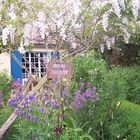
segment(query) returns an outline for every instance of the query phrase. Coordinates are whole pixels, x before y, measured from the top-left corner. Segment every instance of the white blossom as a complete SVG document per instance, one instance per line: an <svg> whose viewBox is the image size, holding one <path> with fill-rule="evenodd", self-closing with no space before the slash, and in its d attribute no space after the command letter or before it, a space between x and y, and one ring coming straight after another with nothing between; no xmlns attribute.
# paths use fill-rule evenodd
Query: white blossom
<svg viewBox="0 0 140 140"><path fill-rule="evenodd" d="M104 31L107 31L108 23L109 16L109 12L108 11L104 13L106 14L104 14L101 22L102 22L102 24Z"/></svg>
<svg viewBox="0 0 140 140"><path fill-rule="evenodd" d="M11 26L13 25L10 25L8 26L3 29L2 30L2 41L3 45L7 45L7 41L9 35L10 37L11 43L14 43L14 39L15 29Z"/></svg>
<svg viewBox="0 0 140 140"><path fill-rule="evenodd" d="M100 49L101 53L104 53L104 44L100 44Z"/></svg>
<svg viewBox="0 0 140 140"><path fill-rule="evenodd" d="M119 3L119 1L117 0L110 0L110 2L113 8L115 13L118 17L119 18L121 18L121 9Z"/></svg>
<svg viewBox="0 0 140 140"><path fill-rule="evenodd" d="M26 51L24 47L23 40L21 40L20 44L20 48L19 46L18 51L22 54L24 54Z"/></svg>
<svg viewBox="0 0 140 140"><path fill-rule="evenodd" d="M125 10L125 0L119 0L120 7L124 10Z"/></svg>
<svg viewBox="0 0 140 140"><path fill-rule="evenodd" d="M137 19L138 15L139 8L140 4L139 0L132 0L132 7L131 7L134 18Z"/></svg>

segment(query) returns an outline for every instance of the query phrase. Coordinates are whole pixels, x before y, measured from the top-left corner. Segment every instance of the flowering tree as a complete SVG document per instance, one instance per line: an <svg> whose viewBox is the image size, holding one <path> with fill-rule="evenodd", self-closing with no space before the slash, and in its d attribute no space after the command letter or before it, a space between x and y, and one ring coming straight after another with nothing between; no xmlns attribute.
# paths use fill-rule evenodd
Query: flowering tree
<svg viewBox="0 0 140 140"><path fill-rule="evenodd" d="M104 0L106 1L98 0L94 1L90 0L70 0L46 0L24 0L8 1L0 0L0 19L1 21L0 25L2 32L2 43L4 47L10 44L10 49L12 45L17 48L20 46L20 51L23 51L25 46L28 46L37 42L40 42L51 36L55 36L55 42L58 48L62 46L66 46L71 49L78 49L77 52L85 51L96 47L100 47L102 52L105 46L110 49L110 47L114 45L116 41L123 37L123 39L127 44L129 41L130 35L136 32L136 27L139 26L139 10L140 4L139 0L132 0L128 1L124 0Z"/></svg>

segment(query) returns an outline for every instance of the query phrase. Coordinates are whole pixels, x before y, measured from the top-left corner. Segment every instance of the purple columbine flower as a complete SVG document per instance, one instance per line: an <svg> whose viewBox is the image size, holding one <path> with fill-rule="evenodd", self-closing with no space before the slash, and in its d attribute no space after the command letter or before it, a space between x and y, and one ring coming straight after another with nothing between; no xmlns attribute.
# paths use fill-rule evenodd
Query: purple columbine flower
<svg viewBox="0 0 140 140"><path fill-rule="evenodd" d="M13 99L9 101L8 104L13 107L17 106L16 105L16 101L18 100L15 99Z"/></svg>
<svg viewBox="0 0 140 140"><path fill-rule="evenodd" d="M43 125L44 124L47 123L47 120L42 120Z"/></svg>
<svg viewBox="0 0 140 140"><path fill-rule="evenodd" d="M68 91L64 88L61 92L63 97L68 96Z"/></svg>
<svg viewBox="0 0 140 140"><path fill-rule="evenodd" d="M49 101L45 104L48 105L52 105L52 103L53 102Z"/></svg>
<svg viewBox="0 0 140 140"><path fill-rule="evenodd" d="M59 108L59 104L56 102L52 102L52 107L55 108Z"/></svg>
<svg viewBox="0 0 140 140"><path fill-rule="evenodd" d="M25 97L25 101L28 102L29 101L29 97Z"/></svg>
<svg viewBox="0 0 140 140"><path fill-rule="evenodd" d="M23 112L19 111L18 110L17 114L21 119L25 114L24 110Z"/></svg>
<svg viewBox="0 0 140 140"><path fill-rule="evenodd" d="M24 104L24 108L28 108L30 107L26 104Z"/></svg>
<svg viewBox="0 0 140 140"><path fill-rule="evenodd" d="M38 118L39 117L36 116L32 117L32 121L36 122L37 120L38 122Z"/></svg>
<svg viewBox="0 0 140 140"><path fill-rule="evenodd" d="M42 99L44 102L47 101L47 97L44 96Z"/></svg>
<svg viewBox="0 0 140 140"><path fill-rule="evenodd" d="M19 101L23 99L23 95L24 94L20 93L17 98L17 101Z"/></svg>
<svg viewBox="0 0 140 140"><path fill-rule="evenodd" d="M30 113L31 111L32 113L32 109L30 108L26 111Z"/></svg>
<svg viewBox="0 0 140 140"><path fill-rule="evenodd" d="M30 95L29 98L30 100L34 100L35 98L35 96L34 95Z"/></svg>
<svg viewBox="0 0 140 140"><path fill-rule="evenodd" d="M26 118L29 119L31 119L31 114L26 114Z"/></svg>
<svg viewBox="0 0 140 140"><path fill-rule="evenodd" d="M21 110L21 106L20 108L19 104L16 108L19 110Z"/></svg>
<svg viewBox="0 0 140 140"><path fill-rule="evenodd" d="M32 106L36 106L36 103L34 102L31 103Z"/></svg>
<svg viewBox="0 0 140 140"><path fill-rule="evenodd" d="M44 111L44 108L40 107L39 109L38 107L38 111L41 113L45 112Z"/></svg>

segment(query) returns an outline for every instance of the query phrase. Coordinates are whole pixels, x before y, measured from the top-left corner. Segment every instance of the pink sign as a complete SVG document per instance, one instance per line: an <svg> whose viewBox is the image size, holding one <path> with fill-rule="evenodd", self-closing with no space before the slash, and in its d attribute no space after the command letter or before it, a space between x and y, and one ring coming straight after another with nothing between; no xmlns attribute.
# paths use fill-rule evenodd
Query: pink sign
<svg viewBox="0 0 140 140"><path fill-rule="evenodd" d="M68 79L72 78L73 68L73 67L72 63L70 63L62 61L52 61L48 63L48 67L47 74L48 78L52 78L63 79Z"/></svg>

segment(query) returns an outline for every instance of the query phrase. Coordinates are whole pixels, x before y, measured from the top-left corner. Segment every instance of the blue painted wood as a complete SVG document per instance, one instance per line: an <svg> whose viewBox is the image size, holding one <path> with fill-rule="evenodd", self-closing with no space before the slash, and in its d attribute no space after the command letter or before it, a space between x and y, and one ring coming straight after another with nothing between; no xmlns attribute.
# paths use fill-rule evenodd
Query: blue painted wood
<svg viewBox="0 0 140 140"><path fill-rule="evenodd" d="M52 58L55 59L53 58L59 59L60 57L60 53L57 51L52 51L51 54L51 58Z"/></svg>
<svg viewBox="0 0 140 140"><path fill-rule="evenodd" d="M17 80L18 78L22 80L22 69L20 65L18 63L12 56L11 54L11 73L13 80ZM19 51L13 51L12 55L13 53L19 61L22 62L22 57Z"/></svg>

